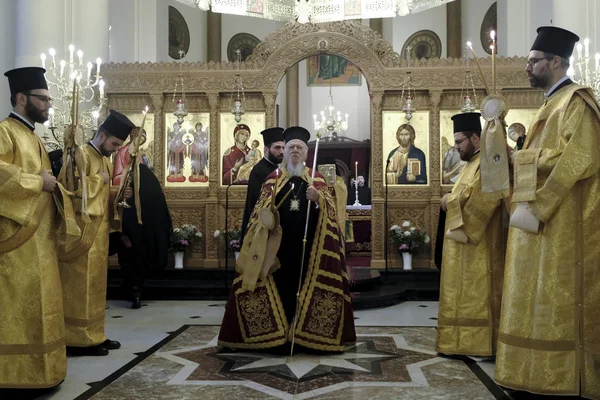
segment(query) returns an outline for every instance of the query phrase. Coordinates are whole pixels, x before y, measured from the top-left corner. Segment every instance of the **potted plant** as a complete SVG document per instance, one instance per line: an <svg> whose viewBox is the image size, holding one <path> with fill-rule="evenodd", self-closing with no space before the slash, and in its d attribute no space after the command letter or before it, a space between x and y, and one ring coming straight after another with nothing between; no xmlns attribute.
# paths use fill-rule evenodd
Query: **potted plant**
<svg viewBox="0 0 600 400"><path fill-rule="evenodd" d="M199 240L203 237L202 233L198 230L196 226L189 224L185 224L180 227L176 227L173 231L172 244L170 250L174 253L175 263L174 269L183 269L183 260L185 252Z"/></svg>
<svg viewBox="0 0 600 400"><path fill-rule="evenodd" d="M390 236L394 245L402 255L403 259L403 270L412 270L412 255L418 253L426 244L430 243L430 238L423 229L412 226L409 221L404 221L401 226L393 225L390 229Z"/></svg>

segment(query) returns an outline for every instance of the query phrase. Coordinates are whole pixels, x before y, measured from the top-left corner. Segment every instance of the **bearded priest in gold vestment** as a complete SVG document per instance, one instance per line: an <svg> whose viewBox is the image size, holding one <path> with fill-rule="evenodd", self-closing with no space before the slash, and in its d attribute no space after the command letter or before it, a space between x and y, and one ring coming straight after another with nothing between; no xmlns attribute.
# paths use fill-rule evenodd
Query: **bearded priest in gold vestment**
<svg viewBox="0 0 600 400"><path fill-rule="evenodd" d="M31 67L12 70L5 74L9 80L13 110L9 117L0 123L0 364L0 388L48 388L58 385L66 377L65 333L63 317L63 308L55 238L57 209L53 200L53 193L56 188L56 180L51 174L50 160L39 138L34 132L34 122L41 123L47 121L51 100L42 68ZM2 394L0 389L0 398L10 397Z"/></svg>
<svg viewBox="0 0 600 400"><path fill-rule="evenodd" d="M113 165L108 157L114 152L118 150L135 126L126 116L111 109L110 114L100 127L94 139L85 145L83 149L86 172L87 208L91 222L86 224L82 219L82 215L78 214L78 222L82 231L82 236L76 240L62 241L59 249L60 271L63 288L67 351L72 355L87 355L98 356L107 355L109 350L120 348L120 343L107 339L104 332L107 282L110 220L112 222L113 199L117 189L111 191ZM125 197L131 197L132 189L128 187ZM80 199L76 198L76 210L82 210L78 203Z"/></svg>
<svg viewBox="0 0 600 400"><path fill-rule="evenodd" d="M546 100L532 122L522 150L513 154L514 184L499 335L495 380L502 386L535 393L557 395L580 395L587 398L600 399L600 232L597 225L600 220L600 109L590 89L573 83L566 76L569 60L578 37L572 33L556 27L541 27L529 54L526 70L531 86L544 89Z"/></svg>
<svg viewBox="0 0 600 400"><path fill-rule="evenodd" d="M495 352L500 309L504 263L505 237L502 225L502 210L501 201L484 197L480 176L480 143L481 125L479 113L464 113L453 116L455 145L462 160L467 162L451 192L442 198L442 209L447 213L445 225L446 231L443 248L436 350L440 353L450 355L493 356Z"/></svg>

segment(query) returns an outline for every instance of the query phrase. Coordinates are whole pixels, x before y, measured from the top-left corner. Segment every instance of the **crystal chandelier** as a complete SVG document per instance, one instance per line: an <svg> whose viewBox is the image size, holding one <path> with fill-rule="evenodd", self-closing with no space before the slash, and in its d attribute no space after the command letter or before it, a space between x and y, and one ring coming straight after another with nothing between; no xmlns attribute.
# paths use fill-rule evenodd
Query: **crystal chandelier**
<svg viewBox="0 0 600 400"><path fill-rule="evenodd" d="M181 128L185 118L188 114L185 101L185 90L183 77L182 70L182 61L185 56L185 52L181 50L179 52L180 57L179 62L179 70L180 70L178 79L175 82L175 88L174 90L172 104L174 108L173 115L177 117L177 122ZM175 101L177 94L178 88L181 93L181 97Z"/></svg>
<svg viewBox="0 0 600 400"><path fill-rule="evenodd" d="M570 57L570 66L567 73L571 80L577 83L585 86L589 86L592 90L596 99L600 101L600 53L595 53L595 67L593 71L590 67L590 59L589 46L590 42L589 38L585 38L583 44L578 43L576 47L577 51L577 62L573 56ZM576 70L578 74L576 77Z"/></svg>
<svg viewBox="0 0 600 400"><path fill-rule="evenodd" d="M291 21L296 21L300 23L318 23L357 19L392 18L397 15L404 16L427 10L451 2L455 0L360 0L349 2L342 0L264 0L260 2L245 0L176 0L179 2L204 11L210 10L216 13L242 15L286 22Z"/></svg>
<svg viewBox="0 0 600 400"><path fill-rule="evenodd" d="M314 129L322 136L328 134L327 140L334 140L348 129L348 113L345 114L345 119L343 119L341 111L335 109L332 92L332 84L331 69L330 67L329 92L330 105L324 110L320 112L320 120L317 119L317 115L313 113Z"/></svg>
<svg viewBox="0 0 600 400"><path fill-rule="evenodd" d="M402 89L400 103L401 110L405 113L405 120L409 123L412 118L412 114L417 111L412 99L416 98L414 89L412 86L412 75L410 69L410 46L407 46L406 51L406 56L408 64L408 70L404 79Z"/></svg>
<svg viewBox="0 0 600 400"><path fill-rule="evenodd" d="M231 112L234 116L236 124L240 124L242 117L245 112L244 106L245 102L245 98L244 89L242 78L240 73L241 53L240 49L236 50L237 59L236 61L238 73L235 78L234 90L231 95Z"/></svg>
<svg viewBox="0 0 600 400"><path fill-rule="evenodd" d="M106 103L106 99L104 95L104 88L105 84L100 74L101 59L97 58L93 77L92 72L94 65L91 61L84 65L83 60L83 51L80 49L75 52L75 46L71 44L68 48L69 52L69 61L62 59L57 65L55 48L50 48L48 52L50 59L46 65L48 58L44 52L40 55L42 67L46 69L45 76L51 96L54 100L49 112L49 118L44 125L52 132L50 137L47 130L42 137L48 150L62 149L65 129L71 124L72 111L73 89L75 83L78 88L79 98L78 105L78 124L83 128L86 135L86 140L90 139L97 130L100 111ZM78 61L74 61L74 54L77 55Z"/></svg>
<svg viewBox="0 0 600 400"><path fill-rule="evenodd" d="M468 47L465 50L466 68L465 74L463 78L461 89L460 99L461 103L460 108L461 112L465 113L474 112L477 110L477 98L476 91L474 85L474 80L471 72L469 67L469 59L466 52ZM472 93L472 96L469 94Z"/></svg>

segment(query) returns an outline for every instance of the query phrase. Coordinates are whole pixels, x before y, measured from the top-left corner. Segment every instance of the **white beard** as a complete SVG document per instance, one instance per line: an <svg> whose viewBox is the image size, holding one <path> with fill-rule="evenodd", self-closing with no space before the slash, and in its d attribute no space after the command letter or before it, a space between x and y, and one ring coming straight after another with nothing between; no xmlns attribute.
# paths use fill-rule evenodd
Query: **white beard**
<svg viewBox="0 0 600 400"><path fill-rule="evenodd" d="M304 171L305 167L303 163L299 163L295 165L294 165L290 162L286 163L286 168L288 172L291 176L294 176L301 177Z"/></svg>

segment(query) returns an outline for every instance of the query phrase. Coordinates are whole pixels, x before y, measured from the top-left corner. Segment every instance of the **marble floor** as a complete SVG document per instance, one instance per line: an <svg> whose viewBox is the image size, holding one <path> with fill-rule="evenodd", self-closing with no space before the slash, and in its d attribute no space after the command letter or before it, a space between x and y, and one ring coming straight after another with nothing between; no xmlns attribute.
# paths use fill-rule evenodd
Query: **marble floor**
<svg viewBox="0 0 600 400"><path fill-rule="evenodd" d="M477 399L511 398L492 382L494 363L447 359L438 357L434 350L438 307L437 302L407 302L383 309L359 311L355 313L358 341L343 354L330 356L297 355L293 358L245 352L221 353L215 344L224 309L224 301L148 301L140 310L132 310L126 302L110 301L106 319L107 337L122 342L122 348L105 357L77 357L68 359L68 376L58 390L42 398L55 400L70 399L223 399L227 398L270 399Z"/></svg>

